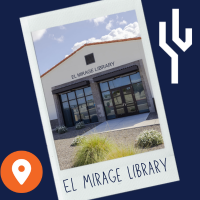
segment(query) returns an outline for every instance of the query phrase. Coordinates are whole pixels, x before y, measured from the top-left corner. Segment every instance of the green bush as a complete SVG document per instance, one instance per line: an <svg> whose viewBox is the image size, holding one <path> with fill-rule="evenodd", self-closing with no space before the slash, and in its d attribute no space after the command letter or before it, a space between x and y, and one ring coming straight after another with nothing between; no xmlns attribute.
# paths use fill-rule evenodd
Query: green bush
<svg viewBox="0 0 200 200"><path fill-rule="evenodd" d="M86 138L85 136L79 136L75 137L71 144L71 146L75 146L80 145L84 140L85 142Z"/></svg>
<svg viewBox="0 0 200 200"><path fill-rule="evenodd" d="M153 130L146 130L144 131L140 134L136 140L136 146L142 147L143 148L147 148L155 146L162 144L163 144L163 139L161 133L157 132L159 131Z"/></svg>
<svg viewBox="0 0 200 200"><path fill-rule="evenodd" d="M127 146L120 146L122 147L115 146L115 147L111 149L111 150L107 155L105 159L106 160L110 160L119 158L133 155L140 153L142 152L138 151L138 149L133 148L135 147L130 146L126 147Z"/></svg>
<svg viewBox="0 0 200 200"><path fill-rule="evenodd" d="M63 126L60 126L56 127L56 132L60 133L58 134L62 134L66 132L67 132L68 128L67 130L67 127Z"/></svg>
<svg viewBox="0 0 200 200"><path fill-rule="evenodd" d="M84 121L82 121L80 122L82 127L85 127L85 125Z"/></svg>
<svg viewBox="0 0 200 200"><path fill-rule="evenodd" d="M87 138L87 140L82 141L81 145L80 143L80 148L77 152L75 156L74 168L75 167L76 167L90 164L99 162L104 160L106 155L107 155L110 150L112 146L112 145L106 138L98 136L99 135L92 135L91 137Z"/></svg>
<svg viewBox="0 0 200 200"><path fill-rule="evenodd" d="M85 127L84 121L80 121L82 122L76 123L75 128L78 129L76 130L81 129Z"/></svg>

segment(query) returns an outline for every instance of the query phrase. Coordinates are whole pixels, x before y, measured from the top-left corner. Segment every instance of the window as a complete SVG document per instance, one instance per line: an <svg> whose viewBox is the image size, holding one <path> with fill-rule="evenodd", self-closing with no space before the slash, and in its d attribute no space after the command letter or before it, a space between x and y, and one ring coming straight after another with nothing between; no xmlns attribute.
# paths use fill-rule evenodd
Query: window
<svg viewBox="0 0 200 200"><path fill-rule="evenodd" d="M108 83L106 82L102 83L100 83L100 85L101 91L105 91L109 90Z"/></svg>
<svg viewBox="0 0 200 200"><path fill-rule="evenodd" d="M75 99L75 93L74 92L70 92L69 94L68 92L68 99L70 100Z"/></svg>
<svg viewBox="0 0 200 200"><path fill-rule="evenodd" d="M84 88L85 96L87 96L91 94L92 94L91 87L86 87L88 88Z"/></svg>
<svg viewBox="0 0 200 200"><path fill-rule="evenodd" d="M138 82L142 82L141 81L140 73L138 71L137 73L130 75L131 81L133 84Z"/></svg>
<svg viewBox="0 0 200 200"><path fill-rule="evenodd" d="M86 97L87 105L90 116L90 118L91 122L98 122L98 118L96 112L95 105L93 97L93 95L88 96Z"/></svg>
<svg viewBox="0 0 200 200"><path fill-rule="evenodd" d="M111 89L112 89L123 86L130 84L130 81L129 76L125 76L127 77L120 77L115 79L111 81L109 81L110 90Z"/></svg>
<svg viewBox="0 0 200 200"><path fill-rule="evenodd" d="M94 63L95 61L93 53L89 54L85 56L86 64L88 65Z"/></svg>
<svg viewBox="0 0 200 200"><path fill-rule="evenodd" d="M148 112L149 110L146 97L142 83L143 82L137 82L139 83L134 83L133 86L133 88L135 96L136 99L139 112L139 113Z"/></svg>
<svg viewBox="0 0 200 200"><path fill-rule="evenodd" d="M84 123L98 122L98 119L93 98L91 87L85 87L87 88L78 89L74 91L63 94L60 95L60 98L62 106L63 112L63 116L65 121L65 125L68 127L74 126L77 123L81 121L84 121Z"/></svg>
<svg viewBox="0 0 200 200"><path fill-rule="evenodd" d="M76 97L79 98L84 96L83 89L79 89L81 90L76 90Z"/></svg>
<svg viewBox="0 0 200 200"><path fill-rule="evenodd" d="M62 102L68 101L67 100L67 95L65 94L61 94L61 98Z"/></svg>

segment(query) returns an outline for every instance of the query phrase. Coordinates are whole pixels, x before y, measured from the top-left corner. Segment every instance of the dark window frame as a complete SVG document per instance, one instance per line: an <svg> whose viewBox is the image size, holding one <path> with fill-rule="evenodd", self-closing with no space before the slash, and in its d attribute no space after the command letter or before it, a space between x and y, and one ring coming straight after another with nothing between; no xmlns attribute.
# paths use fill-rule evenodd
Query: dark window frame
<svg viewBox="0 0 200 200"><path fill-rule="evenodd" d="M84 89L92 86L88 86L86 87L78 88L73 90L69 92L67 90L65 93L59 94L59 97L62 110L62 113L65 124L66 126L66 124L63 111L63 103L68 102L70 108L70 104L69 102L73 100L75 100L76 101L79 114L81 122L82 121L84 121L81 117L79 106L78 101L78 99L83 98L85 99L86 109L87 107L87 112L89 117L89 121L91 121L88 123L94 123L96 122L92 122L91 117L89 112L87 103L86 98L88 96L92 96L90 95L94 96L93 95L92 93L88 95L85 94L85 90ZM81 90L79 89L83 89L84 96L82 97L77 98L76 91L77 90ZM74 92L75 96L75 99L73 99L69 100L68 96L68 92L69 93L72 92ZM67 95L67 99L66 101L62 101L61 96L62 94L66 94ZM71 112L70 112L72 119L73 117L73 116ZM75 125L73 121L74 127Z"/></svg>

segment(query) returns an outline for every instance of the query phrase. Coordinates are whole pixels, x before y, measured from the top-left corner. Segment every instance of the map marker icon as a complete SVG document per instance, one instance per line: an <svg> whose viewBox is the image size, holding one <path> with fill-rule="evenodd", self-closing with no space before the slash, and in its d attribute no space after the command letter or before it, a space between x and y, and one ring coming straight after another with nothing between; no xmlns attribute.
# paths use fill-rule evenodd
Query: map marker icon
<svg viewBox="0 0 200 200"><path fill-rule="evenodd" d="M25 181L26 181L30 174L31 170L31 166L29 162L27 160L23 159L19 159L15 161L12 166L12 171L15 177L20 184L23 185Z"/></svg>

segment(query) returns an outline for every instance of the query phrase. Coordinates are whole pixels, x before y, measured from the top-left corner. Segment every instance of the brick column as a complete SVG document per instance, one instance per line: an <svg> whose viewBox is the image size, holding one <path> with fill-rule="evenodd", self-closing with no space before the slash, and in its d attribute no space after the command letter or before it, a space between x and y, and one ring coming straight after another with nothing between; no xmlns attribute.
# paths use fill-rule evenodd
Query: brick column
<svg viewBox="0 0 200 200"><path fill-rule="evenodd" d="M96 110L98 119L99 122L103 122L106 121L106 117L105 114L102 100L101 95L100 89L99 88L98 83L94 82L93 79L90 79L90 84L94 100Z"/></svg>
<svg viewBox="0 0 200 200"><path fill-rule="evenodd" d="M55 104L56 111L58 119L58 123L60 127L61 126L64 125L64 121L62 113L62 109L60 103L59 96L57 94L53 94L53 96Z"/></svg>

